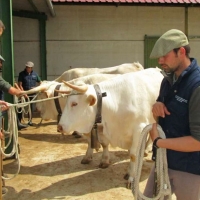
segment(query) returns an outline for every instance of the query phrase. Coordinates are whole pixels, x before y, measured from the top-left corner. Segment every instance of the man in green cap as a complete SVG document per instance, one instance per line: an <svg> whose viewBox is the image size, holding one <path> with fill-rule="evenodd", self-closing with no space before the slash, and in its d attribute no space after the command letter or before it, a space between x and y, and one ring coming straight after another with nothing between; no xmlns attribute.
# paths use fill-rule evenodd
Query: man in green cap
<svg viewBox="0 0 200 200"><path fill-rule="evenodd" d="M161 126L166 135L166 139L159 138L156 122L154 125L150 133L153 143L154 148L166 148L167 150L168 172L172 191L176 196L178 200L200 200L200 108L199 104L200 100L200 69L195 58L189 58L190 48L188 40L185 34L181 31L176 29L172 29L163 34L157 41L151 53L150 58L158 58L158 62L163 69L164 78L161 84L160 91L157 101L153 106L152 112L159 125ZM149 197L153 197L154 173L154 168L153 168L147 183L144 194Z"/></svg>

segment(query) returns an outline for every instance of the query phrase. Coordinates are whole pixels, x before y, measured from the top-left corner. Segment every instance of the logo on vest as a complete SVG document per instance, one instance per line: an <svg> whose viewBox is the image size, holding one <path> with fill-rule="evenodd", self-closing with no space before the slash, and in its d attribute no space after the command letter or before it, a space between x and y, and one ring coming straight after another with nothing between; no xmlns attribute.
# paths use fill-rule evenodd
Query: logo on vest
<svg viewBox="0 0 200 200"><path fill-rule="evenodd" d="M184 99L181 97L177 95L175 95L176 100L182 103L182 102L187 103L188 103L188 100Z"/></svg>

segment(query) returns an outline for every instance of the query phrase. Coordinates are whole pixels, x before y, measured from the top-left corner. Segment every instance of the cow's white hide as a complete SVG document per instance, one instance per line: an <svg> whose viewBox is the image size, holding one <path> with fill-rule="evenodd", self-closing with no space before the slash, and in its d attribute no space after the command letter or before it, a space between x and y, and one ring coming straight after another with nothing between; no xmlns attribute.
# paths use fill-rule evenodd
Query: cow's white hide
<svg viewBox="0 0 200 200"><path fill-rule="evenodd" d="M139 71L144 69L142 65L138 62L133 62L135 63L126 63L116 66L104 68L76 68L65 71L61 76L55 79L55 81L60 82L62 82L62 80L68 81L76 78L86 76L92 74L123 74L131 72Z"/></svg>
<svg viewBox="0 0 200 200"><path fill-rule="evenodd" d="M104 81L98 84L102 93L106 92L107 96L102 99L102 118L103 132L98 135L99 141L106 150L109 143L113 146L117 146L129 150L130 156L130 166L128 171L129 177L128 182L129 186L133 177L135 156L140 134L145 126L155 122L151 110L152 106L155 102L158 95L160 86L163 76L158 68L150 68L141 71L125 74L110 80ZM69 133L73 131L77 131L81 133L85 133L90 132L93 126L97 109L97 97L93 85L87 85L87 89L86 92L79 95L73 95L69 96L59 124L58 128L64 132ZM109 155L107 149L106 154L102 154L102 163L109 164Z"/></svg>

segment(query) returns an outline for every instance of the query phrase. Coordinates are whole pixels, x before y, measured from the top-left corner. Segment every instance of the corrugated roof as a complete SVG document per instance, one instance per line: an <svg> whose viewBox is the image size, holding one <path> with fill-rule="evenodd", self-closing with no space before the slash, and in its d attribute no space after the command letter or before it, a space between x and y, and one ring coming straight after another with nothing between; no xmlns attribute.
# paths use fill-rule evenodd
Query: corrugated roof
<svg viewBox="0 0 200 200"><path fill-rule="evenodd" d="M83 3L151 3L149 4L154 3L158 3L165 4L163 3L172 4L200 4L200 0L52 0L53 3L80 3L78 2Z"/></svg>

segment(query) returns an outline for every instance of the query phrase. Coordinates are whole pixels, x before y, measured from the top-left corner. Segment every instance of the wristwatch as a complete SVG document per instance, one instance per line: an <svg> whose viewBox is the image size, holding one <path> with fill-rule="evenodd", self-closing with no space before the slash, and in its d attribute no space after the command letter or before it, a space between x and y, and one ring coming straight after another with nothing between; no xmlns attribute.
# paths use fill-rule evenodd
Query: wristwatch
<svg viewBox="0 0 200 200"><path fill-rule="evenodd" d="M159 147L157 146L157 142L159 139L163 139L161 137L157 137L153 142L153 148L154 146L157 150Z"/></svg>

